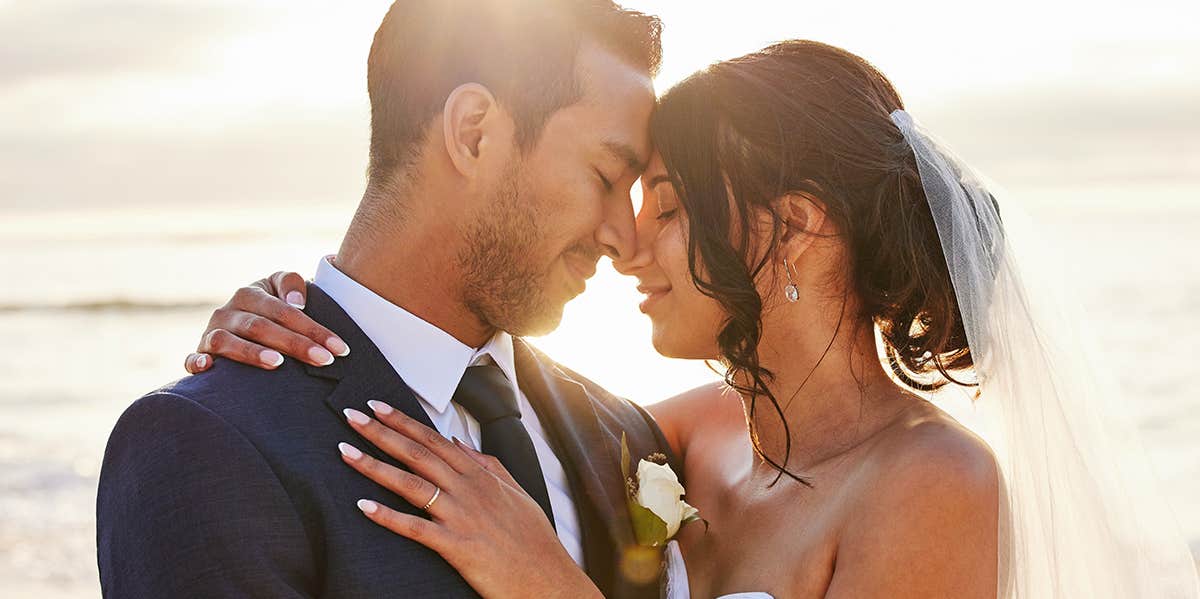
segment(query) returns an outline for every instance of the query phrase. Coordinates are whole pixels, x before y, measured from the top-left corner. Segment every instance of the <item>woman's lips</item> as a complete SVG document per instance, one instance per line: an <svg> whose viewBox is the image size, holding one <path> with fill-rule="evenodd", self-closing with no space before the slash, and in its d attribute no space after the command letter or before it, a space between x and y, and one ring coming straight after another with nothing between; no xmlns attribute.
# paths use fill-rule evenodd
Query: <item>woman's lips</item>
<svg viewBox="0 0 1200 599"><path fill-rule="evenodd" d="M664 297L672 289L668 286L656 286L643 284L638 286L638 291L648 296L639 304L639 308L642 313L648 314L650 309Z"/></svg>

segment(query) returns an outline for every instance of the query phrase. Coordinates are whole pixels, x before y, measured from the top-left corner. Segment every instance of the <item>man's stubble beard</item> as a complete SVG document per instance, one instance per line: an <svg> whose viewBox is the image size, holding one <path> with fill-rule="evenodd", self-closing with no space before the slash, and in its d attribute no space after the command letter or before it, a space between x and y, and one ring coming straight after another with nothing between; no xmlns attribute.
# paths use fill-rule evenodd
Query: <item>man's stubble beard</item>
<svg viewBox="0 0 1200 599"><path fill-rule="evenodd" d="M565 302L556 302L547 288L550 282L550 265L535 264L538 257L535 251L545 237L542 233L540 206L523 182L520 165L514 165L505 175L487 208L463 225L465 245L458 257L460 271L463 275L463 296L466 307L484 323L517 336L546 334L554 330L560 323Z"/></svg>

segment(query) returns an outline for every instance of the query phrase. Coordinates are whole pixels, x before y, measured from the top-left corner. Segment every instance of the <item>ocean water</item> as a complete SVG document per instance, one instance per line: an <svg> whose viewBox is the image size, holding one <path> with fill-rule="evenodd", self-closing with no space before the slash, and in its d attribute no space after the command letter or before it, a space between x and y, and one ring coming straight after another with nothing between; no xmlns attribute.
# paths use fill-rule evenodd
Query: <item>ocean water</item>
<svg viewBox="0 0 1200 599"><path fill-rule="evenodd" d="M6 215L0 223L0 337L8 348L0 362L0 576L5 596L51 599L99 596L93 523L95 486L106 437L120 412L142 393L183 375L182 358L193 348L210 312L239 286L281 268L311 274L319 256L333 251L353 207L342 205L300 212L267 207L166 213L110 212ZM1196 389L1200 301L1200 195L1185 191L1153 202L1128 195L1095 202L1086 193L1033 213L1051 242L1062 247L1068 261L1071 288L1106 353L1118 358L1116 377L1141 430L1148 453L1194 554L1200 555L1200 393ZM646 404L715 377L701 364L663 360L649 348L648 323L636 311L637 296L632 284L603 265L586 294L569 305L562 328L536 342L560 360L624 395Z"/></svg>

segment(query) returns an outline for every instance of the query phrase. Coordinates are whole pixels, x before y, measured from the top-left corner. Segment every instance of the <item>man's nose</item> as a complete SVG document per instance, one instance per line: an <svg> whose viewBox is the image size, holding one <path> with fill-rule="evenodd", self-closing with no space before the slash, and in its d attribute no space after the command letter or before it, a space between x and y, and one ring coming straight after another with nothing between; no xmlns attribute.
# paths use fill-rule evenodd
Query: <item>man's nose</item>
<svg viewBox="0 0 1200 599"><path fill-rule="evenodd" d="M621 259L613 259L613 266L619 273L630 276L636 276L638 271L650 265L653 261L653 245L655 232L652 228L641 223L636 223L634 249Z"/></svg>
<svg viewBox="0 0 1200 599"><path fill-rule="evenodd" d="M632 251L613 261L613 266L619 273L631 276L636 276L637 271L650 265L654 261L653 246L658 229L653 209L644 202L642 208L635 217L633 234L634 240Z"/></svg>
<svg viewBox="0 0 1200 599"><path fill-rule="evenodd" d="M631 256L629 259L619 260L614 260L613 265L614 269L621 274L629 276L636 276L637 272L651 263L653 255L649 247L639 247Z"/></svg>
<svg viewBox="0 0 1200 599"><path fill-rule="evenodd" d="M606 206L603 220L597 229L595 236L595 240L609 257L616 263L631 259L636 251L637 244L632 200L627 196L619 200L611 202Z"/></svg>

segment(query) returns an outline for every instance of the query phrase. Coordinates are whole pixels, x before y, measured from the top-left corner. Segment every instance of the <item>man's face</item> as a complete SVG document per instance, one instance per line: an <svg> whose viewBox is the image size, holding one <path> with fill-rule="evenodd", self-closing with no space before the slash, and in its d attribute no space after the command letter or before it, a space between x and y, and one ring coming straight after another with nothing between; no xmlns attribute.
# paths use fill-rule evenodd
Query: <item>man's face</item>
<svg viewBox="0 0 1200 599"><path fill-rule="evenodd" d="M577 57L576 68L583 93L581 100L550 115L536 143L528 152L511 162L494 187L489 201L463 224L468 242L460 257L467 306L485 322L516 335L547 334L559 325L565 303L582 293L601 255L624 257L635 251L634 222L630 190L650 156L649 121L655 98L650 77L599 46L584 43Z"/></svg>

